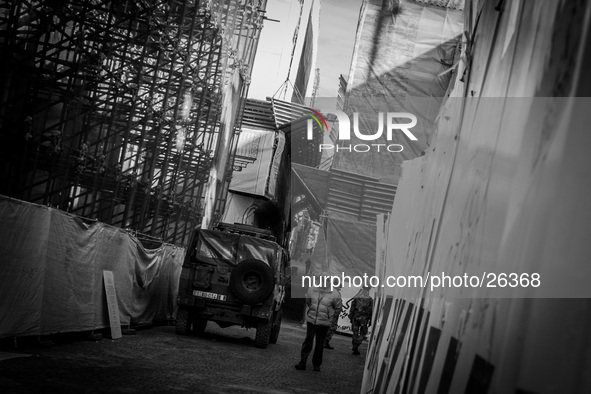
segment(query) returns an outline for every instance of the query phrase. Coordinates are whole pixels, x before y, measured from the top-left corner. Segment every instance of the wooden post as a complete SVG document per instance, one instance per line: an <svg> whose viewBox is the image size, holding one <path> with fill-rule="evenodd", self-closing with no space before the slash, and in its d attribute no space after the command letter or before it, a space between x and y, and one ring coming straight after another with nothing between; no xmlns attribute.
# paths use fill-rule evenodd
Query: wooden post
<svg viewBox="0 0 591 394"><path fill-rule="evenodd" d="M103 271L103 276L106 295L110 326L112 339L117 339L122 337L121 329L119 312L115 287L113 275L112 271Z"/></svg>

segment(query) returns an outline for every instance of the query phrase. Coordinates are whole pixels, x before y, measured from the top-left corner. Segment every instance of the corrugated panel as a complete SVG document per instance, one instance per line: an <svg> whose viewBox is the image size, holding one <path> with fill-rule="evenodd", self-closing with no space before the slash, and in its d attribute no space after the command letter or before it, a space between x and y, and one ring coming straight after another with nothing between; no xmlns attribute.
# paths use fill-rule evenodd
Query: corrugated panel
<svg viewBox="0 0 591 394"><path fill-rule="evenodd" d="M321 134L317 125L314 125L314 139L311 141L307 140L307 114L309 111L305 107L298 104L288 102L274 99L267 101L252 99L247 98L242 118L242 125L259 129L270 130L279 130L283 131L288 139L288 145L286 148L291 150L291 158L292 162L314 167L319 166L321 157L318 147L321 142Z"/></svg>
<svg viewBox="0 0 591 394"><path fill-rule="evenodd" d="M301 118L308 115L309 111L305 106L299 104L276 99L272 97L271 101L273 109L275 115L275 119L277 127L281 127L293 121Z"/></svg>
<svg viewBox="0 0 591 394"><path fill-rule="evenodd" d="M318 168L321 170L325 171L329 171L331 169L333 160L333 156L331 156L321 161Z"/></svg>
<svg viewBox="0 0 591 394"><path fill-rule="evenodd" d="M266 101L251 99L247 99L246 101L242 119L242 125L269 130L276 130L273 108L270 102Z"/></svg>
<svg viewBox="0 0 591 394"><path fill-rule="evenodd" d="M396 191L396 186L388 184L381 183L375 178L337 170L332 170L327 205L328 212L335 212L346 215L361 221L374 223L376 219L377 214L390 212Z"/></svg>

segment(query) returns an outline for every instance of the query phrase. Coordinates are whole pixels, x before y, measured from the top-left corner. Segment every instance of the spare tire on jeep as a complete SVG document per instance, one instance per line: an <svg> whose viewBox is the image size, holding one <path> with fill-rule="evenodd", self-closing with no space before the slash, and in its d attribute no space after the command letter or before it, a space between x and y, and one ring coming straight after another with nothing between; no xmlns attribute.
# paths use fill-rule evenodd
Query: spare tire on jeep
<svg viewBox="0 0 591 394"><path fill-rule="evenodd" d="M274 286L274 276L272 268L263 261L255 259L248 259L242 261L235 266L232 271L229 284L230 289L236 298L247 304L253 304L261 302L265 300L273 290Z"/></svg>

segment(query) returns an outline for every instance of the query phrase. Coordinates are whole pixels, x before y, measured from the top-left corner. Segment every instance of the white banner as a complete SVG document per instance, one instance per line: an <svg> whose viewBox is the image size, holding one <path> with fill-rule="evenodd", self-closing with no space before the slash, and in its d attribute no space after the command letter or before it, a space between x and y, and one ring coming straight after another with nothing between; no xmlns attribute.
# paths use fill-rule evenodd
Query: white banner
<svg viewBox="0 0 591 394"><path fill-rule="evenodd" d="M232 191L261 196L266 196L266 187L268 183L272 164L276 134L274 131L249 129L245 128L240 133L234 164L234 170L232 179L229 189Z"/></svg>

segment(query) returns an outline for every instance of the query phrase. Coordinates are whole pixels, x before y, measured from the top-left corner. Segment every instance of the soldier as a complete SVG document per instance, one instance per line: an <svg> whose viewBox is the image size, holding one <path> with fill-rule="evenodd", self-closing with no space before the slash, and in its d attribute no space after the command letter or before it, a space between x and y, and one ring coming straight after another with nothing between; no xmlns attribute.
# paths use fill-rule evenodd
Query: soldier
<svg viewBox="0 0 591 394"><path fill-rule="evenodd" d="M327 334L324 347L327 349L335 349L330 344L330 340L331 340L338 327L338 322L340 314L342 310L342 298L340 292L341 288L340 286L335 289L336 293L338 293L337 306L335 306L335 312L332 318L330 328Z"/></svg>
<svg viewBox="0 0 591 394"><path fill-rule="evenodd" d="M368 330L368 328L371 324L373 301L369 294L369 287L363 287L357 295L353 299L351 305L349 316L351 322L353 334L352 343L352 355L360 355L359 348L360 345L366 337Z"/></svg>

